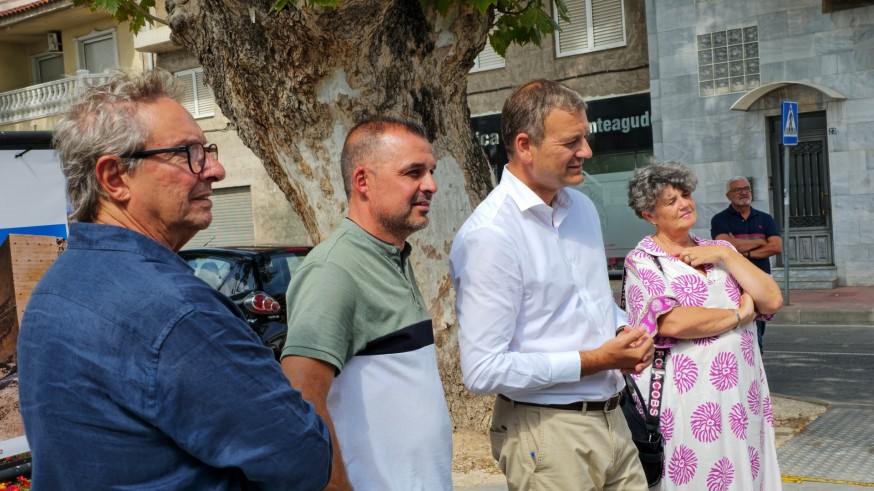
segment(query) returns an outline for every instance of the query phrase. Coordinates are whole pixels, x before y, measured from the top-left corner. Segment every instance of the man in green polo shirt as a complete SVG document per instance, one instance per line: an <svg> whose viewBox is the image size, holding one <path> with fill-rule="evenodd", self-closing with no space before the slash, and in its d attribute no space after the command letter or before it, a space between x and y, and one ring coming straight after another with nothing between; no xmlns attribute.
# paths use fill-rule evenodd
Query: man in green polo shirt
<svg viewBox="0 0 874 491"><path fill-rule="evenodd" d="M287 377L328 423L335 449L330 489L372 489L407 491L412 489L451 490L451 431L445 398L438 373L431 320L417 286L409 260L411 245L405 241L410 234L427 226L431 199L438 189L433 174L437 166L425 131L419 124L383 117L362 121L349 132L342 151L341 165L349 206L348 216L331 236L312 250L296 273L287 293L289 335L282 353L282 367Z"/></svg>

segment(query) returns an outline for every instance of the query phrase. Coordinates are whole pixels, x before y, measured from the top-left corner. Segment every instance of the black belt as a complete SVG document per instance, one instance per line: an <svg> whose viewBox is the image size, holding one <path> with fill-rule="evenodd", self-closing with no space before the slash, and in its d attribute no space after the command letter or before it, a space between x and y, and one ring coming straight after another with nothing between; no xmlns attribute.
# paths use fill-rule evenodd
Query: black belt
<svg viewBox="0 0 874 491"><path fill-rule="evenodd" d="M515 401L500 393L497 397L509 402L520 405L545 408L561 410L582 411L611 411L617 408L621 402L624 393L620 392L605 401L583 402L576 402L565 404L543 404L527 402Z"/></svg>

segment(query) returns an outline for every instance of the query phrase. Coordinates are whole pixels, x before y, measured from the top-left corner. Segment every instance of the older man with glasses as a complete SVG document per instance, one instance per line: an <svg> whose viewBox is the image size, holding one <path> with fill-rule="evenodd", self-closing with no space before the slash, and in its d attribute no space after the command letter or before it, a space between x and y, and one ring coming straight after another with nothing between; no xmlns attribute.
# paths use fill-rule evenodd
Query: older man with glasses
<svg viewBox="0 0 874 491"><path fill-rule="evenodd" d="M69 245L35 288L22 321L18 347L21 411L33 458L33 487L41 489L65 489L75 485L91 489L322 489L330 477L332 450L327 425L288 383L269 349L261 344L233 303L198 278L175 252L212 221L212 185L225 177L215 144L208 144L191 115L178 103L179 83L167 72L157 70L138 75L117 75L105 85L88 89L69 109L56 128L54 140L65 174L76 222L70 224Z"/></svg>
<svg viewBox="0 0 874 491"><path fill-rule="evenodd" d="M752 188L746 177L736 176L728 180L726 187L726 196L730 203L729 207L714 216L711 221L711 235L713 239L725 240L729 242L743 255L764 272L770 274L771 270L769 258L782 252L782 242L778 228L772 216L765 212L751 208ZM762 340L765 330L766 320L756 319L760 352L762 351Z"/></svg>

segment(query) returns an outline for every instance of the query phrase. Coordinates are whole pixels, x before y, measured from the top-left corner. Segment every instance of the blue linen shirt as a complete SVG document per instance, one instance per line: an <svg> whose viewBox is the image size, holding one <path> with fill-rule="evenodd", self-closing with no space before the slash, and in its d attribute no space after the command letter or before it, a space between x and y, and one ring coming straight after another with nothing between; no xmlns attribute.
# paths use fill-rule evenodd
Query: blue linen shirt
<svg viewBox="0 0 874 491"><path fill-rule="evenodd" d="M718 213L711 219L711 238L715 239L719 234L729 234L739 239L767 239L772 236L778 236L780 233L772 216L764 212L751 208L749 216L745 219L731 205L724 210ZM771 270L769 258L749 258L750 261L766 273L770 274Z"/></svg>
<svg viewBox="0 0 874 491"><path fill-rule="evenodd" d="M321 489L330 478L332 450L326 425L299 393L291 388L268 348L262 345L231 301L194 276L190 267L171 250L132 230L106 225L75 223L70 225L69 249L60 255L34 290L21 323L18 348L21 413L33 456L33 489L195 489L199 490L274 489Z"/></svg>

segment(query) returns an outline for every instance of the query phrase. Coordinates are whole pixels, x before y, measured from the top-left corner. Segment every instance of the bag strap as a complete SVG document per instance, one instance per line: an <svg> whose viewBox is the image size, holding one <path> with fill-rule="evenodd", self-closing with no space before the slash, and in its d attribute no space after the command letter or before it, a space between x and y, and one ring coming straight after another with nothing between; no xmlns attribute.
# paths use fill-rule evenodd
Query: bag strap
<svg viewBox="0 0 874 491"><path fill-rule="evenodd" d="M624 311L626 307L625 288L626 285L627 267L623 267L622 283L620 293L620 309ZM664 271L659 259L657 256L650 254L651 257L656 265L663 275Z"/></svg>
<svg viewBox="0 0 874 491"><path fill-rule="evenodd" d="M625 287L626 285L627 268L623 267L622 283L620 292L620 302L619 306L621 310L625 311L626 307Z"/></svg>
<svg viewBox="0 0 874 491"><path fill-rule="evenodd" d="M669 348L657 348L654 353L654 357L652 366L649 390L649 405L645 404L641 394L634 380L629 375L625 375L626 379L626 385L633 387L633 389L644 408L644 416L648 431L658 431L660 424L660 418L666 371L665 367L666 363L666 359L669 353ZM623 269L623 274L620 301L620 308L624 311L626 306L625 291L627 267ZM663 268L658 257L654 255L650 254L656 266L664 274Z"/></svg>
<svg viewBox="0 0 874 491"><path fill-rule="evenodd" d="M655 348L653 363L651 369L651 374L649 392L649 407L647 408L646 419L648 426L652 425L654 430L657 430L660 424L660 418L662 406L662 397L664 390L666 367L666 359L669 352L669 348Z"/></svg>

